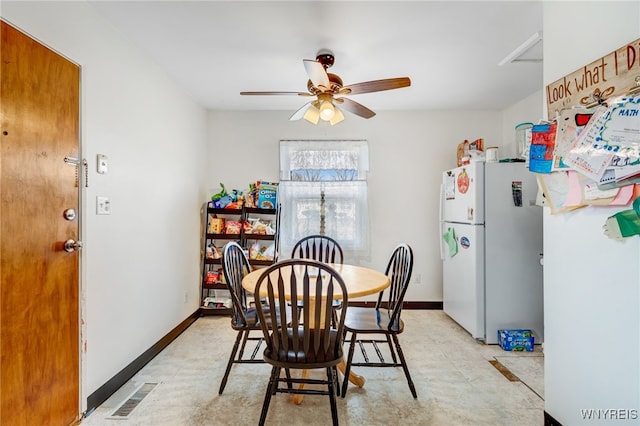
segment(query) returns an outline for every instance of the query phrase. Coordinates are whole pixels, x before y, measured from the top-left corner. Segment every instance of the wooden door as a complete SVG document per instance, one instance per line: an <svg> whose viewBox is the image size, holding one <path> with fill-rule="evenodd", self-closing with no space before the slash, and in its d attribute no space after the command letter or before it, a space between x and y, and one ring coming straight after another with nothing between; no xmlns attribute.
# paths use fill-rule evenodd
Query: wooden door
<svg viewBox="0 0 640 426"><path fill-rule="evenodd" d="M65 162L65 157L79 158L79 67L5 23L1 21L0 68L0 142L1 146L0 177L1 204L0 263L1 289L0 298L0 425L68 425L78 421L80 409L79 398L79 253L64 251L64 242L69 239L78 240L79 228L78 219L66 220L62 213L68 209L79 210L79 189L76 166Z"/></svg>

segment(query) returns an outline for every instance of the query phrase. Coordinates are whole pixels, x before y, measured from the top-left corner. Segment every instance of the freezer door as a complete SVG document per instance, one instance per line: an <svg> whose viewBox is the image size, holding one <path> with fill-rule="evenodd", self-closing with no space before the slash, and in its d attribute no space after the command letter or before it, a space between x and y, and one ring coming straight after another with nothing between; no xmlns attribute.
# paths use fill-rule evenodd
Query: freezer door
<svg viewBox="0 0 640 426"><path fill-rule="evenodd" d="M444 221L463 223L480 224L484 223L484 163L477 162L443 172L442 179L442 213Z"/></svg>
<svg viewBox="0 0 640 426"><path fill-rule="evenodd" d="M480 225L461 224L446 222L442 223L442 235L447 236L445 244L445 253L443 263L443 311L470 333L475 339L485 339L484 308L484 227ZM452 237L455 242L455 248L449 247Z"/></svg>

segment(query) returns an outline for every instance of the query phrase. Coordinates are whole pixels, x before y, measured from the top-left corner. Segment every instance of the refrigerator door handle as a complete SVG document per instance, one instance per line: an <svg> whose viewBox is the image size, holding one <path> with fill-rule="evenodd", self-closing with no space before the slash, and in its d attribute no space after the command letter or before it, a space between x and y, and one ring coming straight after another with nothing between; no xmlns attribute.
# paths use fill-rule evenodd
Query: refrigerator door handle
<svg viewBox="0 0 640 426"><path fill-rule="evenodd" d="M444 229L443 229L445 224L442 222L440 222L440 239L439 237L440 243L440 255L441 261L444 261L445 259L444 248L444 244L443 233Z"/></svg>
<svg viewBox="0 0 640 426"><path fill-rule="evenodd" d="M444 196L444 186L441 182L440 188L439 207L439 222L441 223L443 220L443 216L444 200L443 202Z"/></svg>

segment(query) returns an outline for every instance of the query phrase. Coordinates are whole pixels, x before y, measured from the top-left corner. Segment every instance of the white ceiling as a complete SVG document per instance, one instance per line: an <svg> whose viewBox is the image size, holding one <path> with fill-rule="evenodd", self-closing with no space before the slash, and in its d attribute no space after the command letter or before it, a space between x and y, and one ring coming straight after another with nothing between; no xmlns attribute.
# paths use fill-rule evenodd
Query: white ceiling
<svg viewBox="0 0 640 426"><path fill-rule="evenodd" d="M125 37L145 53L206 108L217 110L295 110L309 99L293 96L239 96L240 91L306 91L307 78L302 59L314 59L318 50L329 49L335 54L335 65L329 70L341 77L345 85L373 80L406 76L411 77L412 87L376 93L353 95L352 99L375 111L392 110L465 109L504 109L542 88L542 62L515 62L499 67L497 63L534 34L542 30L542 1L534 1L201 1L90 1L91 5ZM542 58L541 41L521 58Z"/></svg>

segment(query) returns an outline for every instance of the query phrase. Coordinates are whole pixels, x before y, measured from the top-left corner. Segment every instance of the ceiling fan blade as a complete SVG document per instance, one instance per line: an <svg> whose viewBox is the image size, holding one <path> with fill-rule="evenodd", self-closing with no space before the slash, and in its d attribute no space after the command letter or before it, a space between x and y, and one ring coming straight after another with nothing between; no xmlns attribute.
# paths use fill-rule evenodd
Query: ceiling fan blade
<svg viewBox="0 0 640 426"><path fill-rule="evenodd" d="M406 77L399 77L401 78L396 78L377 80L347 85L340 89L338 93L342 95L347 94L357 94L375 92L401 88L410 86L411 84L410 78Z"/></svg>
<svg viewBox="0 0 640 426"><path fill-rule="evenodd" d="M293 113L289 119L291 121L299 120L299 119L303 118L308 109L312 107L313 105L313 101L312 101L303 105L303 106Z"/></svg>
<svg viewBox="0 0 640 426"><path fill-rule="evenodd" d="M329 89L330 87L330 81L328 76L324 67L319 61L313 60L304 59L303 62L307 73L310 79L314 86L318 88Z"/></svg>
<svg viewBox="0 0 640 426"><path fill-rule="evenodd" d="M307 96L314 96L313 94L306 92L296 92L276 91L265 91L261 92L240 92L240 95L286 95Z"/></svg>
<svg viewBox="0 0 640 426"><path fill-rule="evenodd" d="M319 101L311 101L304 105L292 115L289 119L291 121L299 120L303 118L309 122L313 124L317 124L320 118Z"/></svg>
<svg viewBox="0 0 640 426"><path fill-rule="evenodd" d="M335 98L335 101L341 104L342 109L346 110L354 114L364 118L368 119L376 115L376 113L364 106L350 99L346 98Z"/></svg>

